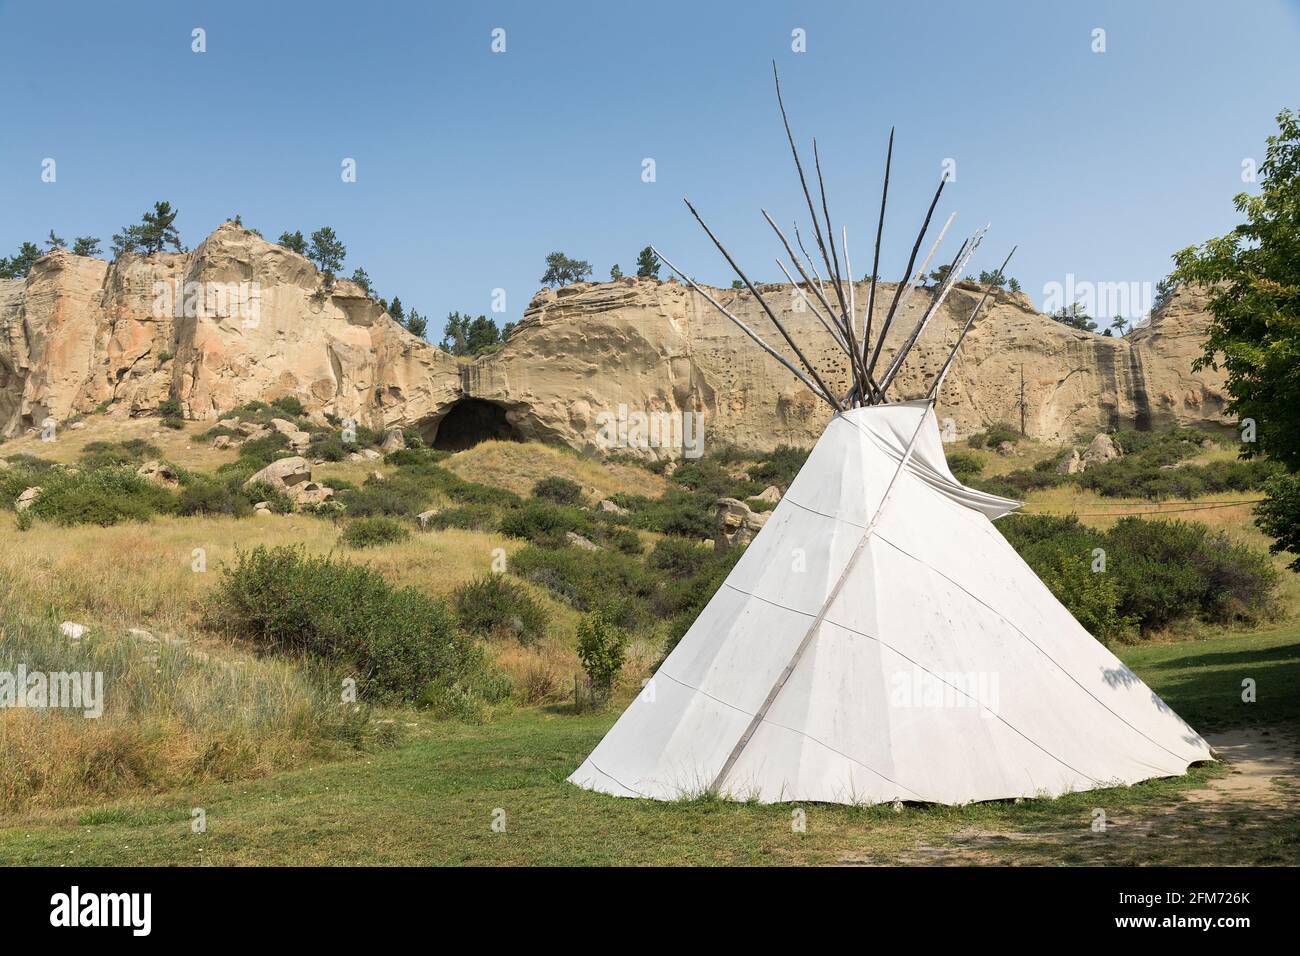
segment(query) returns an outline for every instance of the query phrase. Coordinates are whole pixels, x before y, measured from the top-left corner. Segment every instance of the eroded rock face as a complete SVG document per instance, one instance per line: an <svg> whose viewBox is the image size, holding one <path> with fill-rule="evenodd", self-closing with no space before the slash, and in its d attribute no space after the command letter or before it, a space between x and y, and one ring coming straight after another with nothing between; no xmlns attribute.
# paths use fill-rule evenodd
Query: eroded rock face
<svg viewBox="0 0 1300 956"><path fill-rule="evenodd" d="M382 431L411 426L437 447L462 448L488 437L559 441L579 449L671 458L707 451L715 442L768 450L782 443L808 446L819 436L832 412L697 294L673 282L626 278L613 283L581 284L538 293L506 345L491 355L463 364L405 331L355 285L340 279L328 295L309 260L227 222L189 254L128 255L111 264L58 251L39 260L26 280L0 280L0 434L11 435L108 404L110 415L144 414L171 394L191 419L214 421L248 400L296 396L318 421L327 413ZM1000 422L1019 422L1020 372L1025 380L1025 430L1032 437L1055 442L1114 428L1225 424L1222 372L1192 370L1207 322L1202 294L1181 289L1149 327L1120 339L1074 331L1037 313L1024 295L996 293L971 332L940 394L938 417L955 440ZM896 399L923 396L982 290L968 283L957 286L919 341L889 394ZM810 311L798 311L789 286L763 286L763 292L831 387L843 392L848 380L844 357ZM715 289L717 299L775 344L780 340L751 293ZM884 361L909 334L929 300L920 290L893 322ZM877 329L894 289L886 283L877 293Z"/></svg>

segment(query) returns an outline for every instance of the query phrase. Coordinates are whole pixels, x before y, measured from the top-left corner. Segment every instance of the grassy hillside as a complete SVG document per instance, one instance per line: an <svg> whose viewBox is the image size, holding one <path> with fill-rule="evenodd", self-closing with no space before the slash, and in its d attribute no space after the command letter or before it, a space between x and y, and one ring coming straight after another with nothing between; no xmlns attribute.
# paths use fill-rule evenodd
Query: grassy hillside
<svg viewBox="0 0 1300 956"><path fill-rule="evenodd" d="M1185 778L1047 801L951 808L808 807L808 833L790 832L790 809L699 800L670 805L615 800L564 783L721 582L737 553L713 554L711 502L721 496L751 500L770 484L785 489L805 456L793 448L753 457L730 450L663 472L631 463L601 463L566 449L493 441L453 455L418 449L368 461L349 461L346 452L375 446L373 432L344 447L327 427L312 426L314 465L313 479L339 488L334 504L292 513L254 515L242 483L260 464L290 452L263 441L218 451L204 428L93 416L51 444L29 437L0 446L0 485L15 496L29 482L60 490L34 517L0 510L0 659L108 672L116 690L100 722L0 710L0 862L183 863L788 863L977 861L1210 862L1228 844L1238 862L1295 862L1294 806L1275 794L1249 827L1206 816L1202 798L1228 777L1222 765L1196 768ZM509 695L475 711L478 723L438 718L420 689L339 709L336 688L357 663L317 642L292 653L257 631L233 631L214 607L230 598L226 572L256 550L288 547L301 557L372 569L419 614L444 615L484 656L484 681L503 680ZM1077 515L1086 534L1109 534L1126 514L1191 521L1215 534L1186 555L1188 535L1156 529L1116 540L1116 573L1099 577L1050 563L1093 543L1068 531L1048 550L1025 554L1086 624L1097 597L1070 582L1120 584L1101 596L1123 609L1142 606L1144 576L1132 547L1172 548L1160 562L1226 560L1245 546L1229 575L1250 574L1267 542L1250 521L1249 486L1178 498L1165 492L1188 481L1253 481L1231 470L1232 448L1171 434L1123 466L1144 482L1142 496L1115 495L1117 484L1049 476L1062 450L1021 441L1010 456L987 446L950 448L954 471L968 481L1017 483L1028 514ZM1158 629L1128 624L1116 651L1186 719L1206 732L1265 727L1277 742L1300 731L1300 577L1281 573L1275 597L1216 605L1214 567ZM616 624L628 642L613 701L575 714L571 695L582 668L574 643L580 620L594 614ZM171 490L140 486L133 469L146 456L177 465L181 483ZM1132 839L1090 840L1090 813L1100 805ZM277 603L276 581L252 582L248 600ZM402 630L399 620L367 623L381 645ZM72 642L57 633L61 620L86 624L87 636ZM208 833L189 831L193 807L207 811ZM1158 821L1171 839L1134 843ZM1240 702L1245 677L1259 688L1258 704ZM498 807L507 814L504 834L489 827ZM601 498L612 498L622 512L597 511ZM423 531L414 518L422 510L436 515ZM254 421L280 412L251 409Z"/></svg>

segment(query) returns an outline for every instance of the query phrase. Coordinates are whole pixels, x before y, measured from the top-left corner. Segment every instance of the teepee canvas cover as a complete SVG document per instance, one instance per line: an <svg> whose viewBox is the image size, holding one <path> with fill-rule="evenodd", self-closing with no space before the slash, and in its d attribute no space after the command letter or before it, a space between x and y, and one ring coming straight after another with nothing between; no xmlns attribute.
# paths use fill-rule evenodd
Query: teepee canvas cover
<svg viewBox="0 0 1300 956"><path fill-rule="evenodd" d="M853 408L835 416L787 493L718 592L632 704L569 781L614 795L674 800L710 790L734 799L863 803L903 800L956 804L999 798L1048 796L1183 773L1190 763L1211 758L1206 743L1066 610L990 523L1017 504L962 486L947 468L931 401Z"/></svg>

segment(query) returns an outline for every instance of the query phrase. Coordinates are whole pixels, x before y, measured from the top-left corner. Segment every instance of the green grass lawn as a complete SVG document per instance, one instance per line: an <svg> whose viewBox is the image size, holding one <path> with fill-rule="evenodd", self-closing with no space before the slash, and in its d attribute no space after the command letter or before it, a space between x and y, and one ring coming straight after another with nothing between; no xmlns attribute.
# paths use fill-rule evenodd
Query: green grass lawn
<svg viewBox="0 0 1300 956"><path fill-rule="evenodd" d="M1226 773L1220 764L1195 768L1184 778L1043 800L982 804L959 808L907 806L902 809L806 805L807 832L793 833L791 805L765 806L704 800L676 804L626 800L586 792L563 782L618 715L616 709L577 717L556 709L525 709L485 726L439 724L402 712L398 720L419 723L401 744L368 757L291 772L253 782L204 784L189 790L88 809L61 811L0 825L0 864L364 865L369 864L787 864L971 862L1080 863L1297 863L1300 859L1294 817L1238 819L1228 810L1211 819L1183 802L1180 795ZM1294 627L1249 635L1128 649L1121 656L1191 724L1208 731L1243 724L1296 727L1300 684L1300 629ZM1242 677L1257 681L1259 704L1240 703ZM1105 810L1110 827L1100 835L1090 827L1097 807ZM192 809L206 811L206 833L191 832ZM504 810L504 833L491 826Z"/></svg>

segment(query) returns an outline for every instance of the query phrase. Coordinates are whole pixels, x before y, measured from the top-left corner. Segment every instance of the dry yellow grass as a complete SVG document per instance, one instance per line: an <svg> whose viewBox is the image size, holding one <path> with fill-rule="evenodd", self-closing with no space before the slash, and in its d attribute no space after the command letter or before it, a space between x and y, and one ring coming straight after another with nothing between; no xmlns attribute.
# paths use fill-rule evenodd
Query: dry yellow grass
<svg viewBox="0 0 1300 956"><path fill-rule="evenodd" d="M620 492L658 498L667 488L669 483L663 478L635 465L620 463L605 463L582 457L574 451L543 444L502 441L488 441L452 456L445 462L448 468L464 479L505 488L527 496L535 483L543 478L555 476L567 478L581 484L591 497L604 497Z"/></svg>
<svg viewBox="0 0 1300 956"><path fill-rule="evenodd" d="M236 451L212 449L210 442L197 441L196 436L212 428L213 422L186 422L184 428L179 430L164 427L157 417L126 418L99 414L84 418L85 428L73 429L65 426L57 430L54 441L44 441L37 435L25 435L6 441L0 448L0 457L23 453L62 463L75 463L87 443L95 441L117 442L132 439L144 439L159 448L163 459L187 469L207 471L236 458Z"/></svg>
<svg viewBox="0 0 1300 956"><path fill-rule="evenodd" d="M61 618L120 630L137 626L158 634L215 642L201 631L201 603L221 576L220 564L233 562L237 551L297 543L313 554L330 553L375 567L397 586L412 586L437 598L448 598L461 584L490 571L497 554L513 555L524 543L500 535L455 529L415 534L403 542L359 551L338 545L339 528L327 521L304 515L236 519L227 517L157 518L146 524L126 524L105 528L85 526L63 528L40 522L26 532L18 531L13 513L0 512L0 574L8 574L35 607L48 608ZM569 676L580 667L573 645L578 613L540 587L524 585L547 609L552 619L547 638L536 649L493 643L493 656L517 684L533 669L544 667Z"/></svg>

